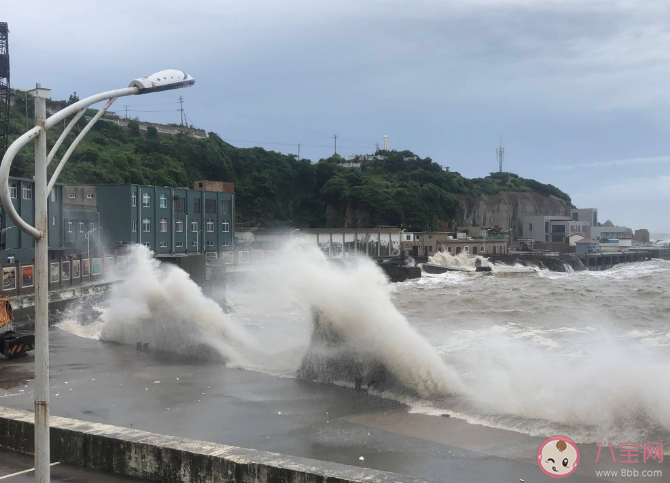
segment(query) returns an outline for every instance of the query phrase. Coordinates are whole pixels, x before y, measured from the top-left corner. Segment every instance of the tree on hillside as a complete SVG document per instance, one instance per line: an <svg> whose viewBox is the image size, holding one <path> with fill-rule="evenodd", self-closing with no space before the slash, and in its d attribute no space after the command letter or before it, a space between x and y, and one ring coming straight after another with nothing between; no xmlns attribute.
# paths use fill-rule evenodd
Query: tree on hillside
<svg viewBox="0 0 670 483"><path fill-rule="evenodd" d="M79 101L80 100L78 96L77 95L76 90L74 93L70 95L68 100L66 103L67 106L71 105Z"/></svg>

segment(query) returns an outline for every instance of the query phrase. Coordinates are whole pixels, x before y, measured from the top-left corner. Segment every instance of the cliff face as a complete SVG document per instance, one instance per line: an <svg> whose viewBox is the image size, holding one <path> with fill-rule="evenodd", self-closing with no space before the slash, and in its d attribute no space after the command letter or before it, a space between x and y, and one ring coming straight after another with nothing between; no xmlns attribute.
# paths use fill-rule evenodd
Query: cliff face
<svg viewBox="0 0 670 483"><path fill-rule="evenodd" d="M481 195L474 198L469 196L460 196L456 219L457 226L489 226L498 225L506 229L512 228L515 237L521 236L521 220L523 216L552 215L570 216L570 207L562 200L554 196L543 196L537 193L501 192L495 195Z"/></svg>

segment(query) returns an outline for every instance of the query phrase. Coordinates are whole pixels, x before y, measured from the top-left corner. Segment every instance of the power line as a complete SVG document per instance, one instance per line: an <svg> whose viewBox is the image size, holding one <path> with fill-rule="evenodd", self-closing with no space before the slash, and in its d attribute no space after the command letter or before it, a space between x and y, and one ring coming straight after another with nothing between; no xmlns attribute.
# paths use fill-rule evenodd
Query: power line
<svg viewBox="0 0 670 483"><path fill-rule="evenodd" d="M252 144L267 145L276 145L293 146L308 147L329 148L334 147L330 145L320 145L297 143L271 142L246 140L224 139L222 138L223 141L230 142L248 143ZM340 148L349 149L373 149L375 146L340 146Z"/></svg>
<svg viewBox="0 0 670 483"><path fill-rule="evenodd" d="M181 109L163 110L142 110L130 109L126 109L126 112L179 112L180 110Z"/></svg>
<svg viewBox="0 0 670 483"><path fill-rule="evenodd" d="M164 105L177 104L180 102L178 101L169 101L171 102L157 103L146 103L134 104L128 106L130 107L143 106L155 106Z"/></svg>

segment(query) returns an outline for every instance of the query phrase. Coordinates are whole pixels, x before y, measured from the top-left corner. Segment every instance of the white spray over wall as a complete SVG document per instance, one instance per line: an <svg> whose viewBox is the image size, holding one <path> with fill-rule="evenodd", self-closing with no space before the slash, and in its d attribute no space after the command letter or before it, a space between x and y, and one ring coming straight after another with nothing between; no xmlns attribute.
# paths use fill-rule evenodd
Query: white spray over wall
<svg viewBox="0 0 670 483"><path fill-rule="evenodd" d="M359 258L341 267L328 261L320 250L293 240L262 267L253 290L266 317L272 315L273 303L282 304L281 310L291 308L310 321L302 326L303 340L308 341L311 329L311 309L316 308L326 315L355 352L360 352L382 363L406 386L424 396L457 392L460 388L459 377L440 357L435 349L413 329L391 302L391 286L382 271L368 258ZM308 346L303 346L298 358L294 347L285 347L261 341L235 316L225 313L215 301L203 295L201 289L178 267L160 263L152 258L149 249L139 246L133 248L131 270L126 280L111 289L108 306L100 316L102 325L98 338L133 345L137 342L147 342L156 349L193 354L213 349L224 357L230 365L274 372L280 366L296 371ZM66 320L60 327L77 334L91 337L91 329L78 329ZM285 367L288 359L292 367Z"/></svg>
<svg viewBox="0 0 670 483"><path fill-rule="evenodd" d="M488 260L482 256L476 255L471 256L468 254L463 252L456 255L453 255L447 252L438 252L428 258L428 263L438 265L459 267L475 269L477 260L479 260L482 266L488 266L489 264Z"/></svg>

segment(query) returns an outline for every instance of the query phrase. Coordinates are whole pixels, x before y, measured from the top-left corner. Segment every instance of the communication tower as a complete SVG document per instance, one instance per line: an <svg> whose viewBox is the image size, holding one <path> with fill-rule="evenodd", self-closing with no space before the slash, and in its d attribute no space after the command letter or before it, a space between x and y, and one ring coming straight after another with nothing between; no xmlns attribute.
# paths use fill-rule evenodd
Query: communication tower
<svg viewBox="0 0 670 483"><path fill-rule="evenodd" d="M496 148L497 158L499 166L499 172L502 172L503 168L504 154L504 146L503 148L500 140L500 147Z"/></svg>
<svg viewBox="0 0 670 483"><path fill-rule="evenodd" d="M0 22L0 157L4 155L7 147L9 124L10 88L10 69L8 43L8 24L5 22Z"/></svg>

